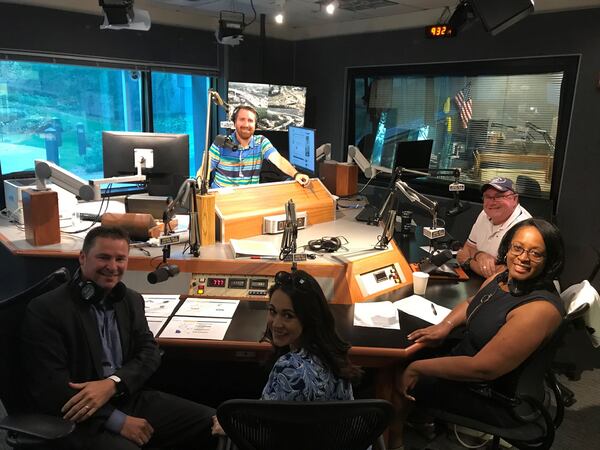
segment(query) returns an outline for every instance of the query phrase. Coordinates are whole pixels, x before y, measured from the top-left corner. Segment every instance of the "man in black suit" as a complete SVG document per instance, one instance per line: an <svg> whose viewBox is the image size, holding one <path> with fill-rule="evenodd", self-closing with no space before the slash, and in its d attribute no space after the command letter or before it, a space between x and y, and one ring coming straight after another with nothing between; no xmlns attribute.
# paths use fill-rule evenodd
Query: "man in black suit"
<svg viewBox="0 0 600 450"><path fill-rule="evenodd" d="M23 361L34 408L40 412L62 416L77 423L75 431L60 444L60 448L103 449L137 449L147 444L152 447L209 448L214 446L209 427L214 409L166 393L144 389L145 383L160 365L160 352L144 315L144 301L140 294L127 288L121 281L128 264L129 236L120 228L96 227L87 234L79 258L80 268L72 281L30 302L23 326Z"/></svg>

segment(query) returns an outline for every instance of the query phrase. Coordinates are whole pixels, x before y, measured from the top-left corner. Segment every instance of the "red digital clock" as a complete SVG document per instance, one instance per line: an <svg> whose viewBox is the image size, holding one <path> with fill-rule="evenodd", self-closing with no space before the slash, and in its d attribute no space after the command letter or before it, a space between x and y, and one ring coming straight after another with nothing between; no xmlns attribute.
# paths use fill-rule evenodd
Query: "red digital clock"
<svg viewBox="0 0 600 450"><path fill-rule="evenodd" d="M446 24L437 24L426 27L426 33L427 37L436 39L437 38L454 37L456 34L456 30L452 27Z"/></svg>
<svg viewBox="0 0 600 450"><path fill-rule="evenodd" d="M207 283L209 288L210 287L215 287L219 288L227 286L226 285L226 279L224 278L208 278Z"/></svg>

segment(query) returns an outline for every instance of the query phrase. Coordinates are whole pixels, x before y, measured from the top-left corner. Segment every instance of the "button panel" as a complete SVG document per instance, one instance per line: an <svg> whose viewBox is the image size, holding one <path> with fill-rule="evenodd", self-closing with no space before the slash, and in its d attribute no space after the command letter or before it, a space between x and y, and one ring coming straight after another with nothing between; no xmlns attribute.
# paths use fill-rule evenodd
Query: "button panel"
<svg viewBox="0 0 600 450"><path fill-rule="evenodd" d="M243 299L265 300L268 299L268 290L270 286L274 284L274 276L252 275L205 274L192 274L188 295L208 297L231 297Z"/></svg>

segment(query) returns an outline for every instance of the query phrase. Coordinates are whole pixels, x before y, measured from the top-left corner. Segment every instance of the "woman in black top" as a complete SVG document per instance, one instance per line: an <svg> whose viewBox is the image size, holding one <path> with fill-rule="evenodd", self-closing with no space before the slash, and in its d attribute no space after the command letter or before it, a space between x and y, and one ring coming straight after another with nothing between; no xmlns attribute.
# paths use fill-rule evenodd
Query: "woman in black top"
<svg viewBox="0 0 600 450"><path fill-rule="evenodd" d="M417 330L407 337L413 341L431 347L441 344L453 329L465 325L466 332L458 344L447 355L415 361L408 365L398 378L396 399L401 412L405 412L413 401L442 407L447 410L488 420L501 425L510 419L509 415L483 402L471 391L465 388L467 382L482 382L510 378L511 372L517 368L557 330L566 312L552 282L561 272L564 261L564 250L560 233L555 226L541 219L528 219L517 224L508 231L499 247L498 262L507 266L506 271L488 278L475 296L458 305L440 324ZM397 435L391 447L398 447L402 437ZM401 435L401 426L395 431Z"/></svg>

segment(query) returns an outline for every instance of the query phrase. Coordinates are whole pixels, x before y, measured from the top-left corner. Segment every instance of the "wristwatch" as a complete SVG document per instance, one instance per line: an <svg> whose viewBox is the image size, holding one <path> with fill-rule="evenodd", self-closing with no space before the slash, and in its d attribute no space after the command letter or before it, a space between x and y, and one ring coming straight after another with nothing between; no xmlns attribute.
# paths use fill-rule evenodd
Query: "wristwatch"
<svg viewBox="0 0 600 450"><path fill-rule="evenodd" d="M106 378L112 380L115 384L116 388L116 392L115 396L117 397L123 395L125 392L125 387L120 377L116 375L113 374Z"/></svg>

